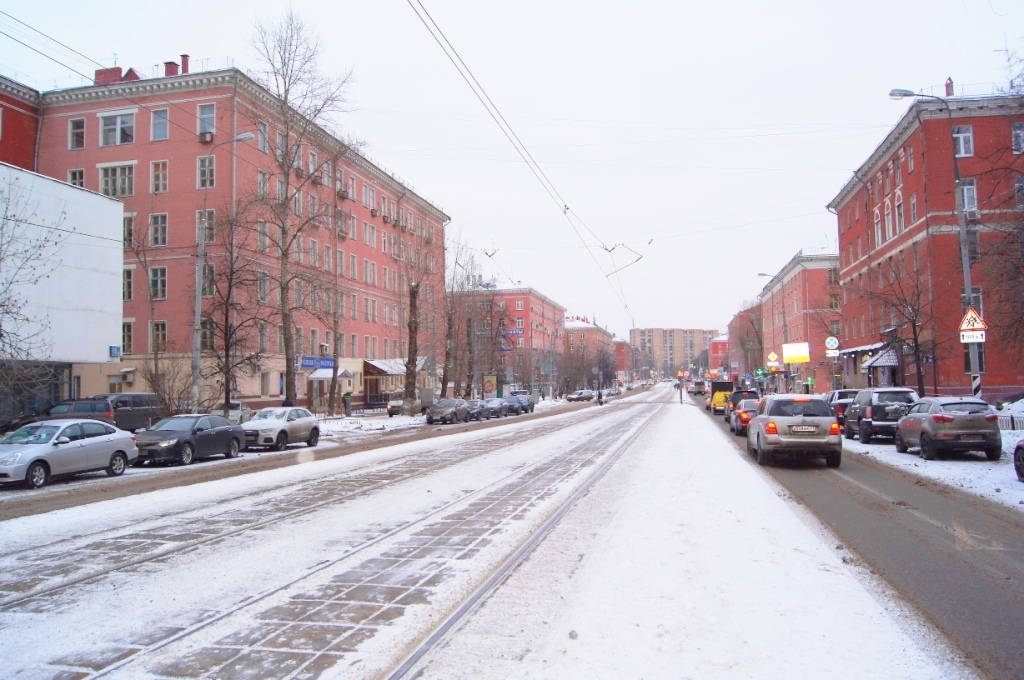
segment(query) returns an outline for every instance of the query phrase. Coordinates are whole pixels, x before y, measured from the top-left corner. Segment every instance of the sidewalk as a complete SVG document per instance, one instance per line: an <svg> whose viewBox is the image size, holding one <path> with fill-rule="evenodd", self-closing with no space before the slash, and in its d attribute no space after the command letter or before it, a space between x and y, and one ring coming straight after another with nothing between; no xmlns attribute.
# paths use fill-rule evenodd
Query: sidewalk
<svg viewBox="0 0 1024 680"><path fill-rule="evenodd" d="M517 572L427 664L424 678L766 678L873 677L923 679L973 677L958 665L952 653L895 604L872 592L852 565L854 558L802 520L767 476L747 462L692 402L667 404L650 429Z"/></svg>

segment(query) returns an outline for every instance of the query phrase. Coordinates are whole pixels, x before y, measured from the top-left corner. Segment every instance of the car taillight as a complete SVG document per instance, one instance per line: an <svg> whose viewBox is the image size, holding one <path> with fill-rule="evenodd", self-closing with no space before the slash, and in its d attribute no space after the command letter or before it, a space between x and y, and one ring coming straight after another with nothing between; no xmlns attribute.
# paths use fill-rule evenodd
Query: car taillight
<svg viewBox="0 0 1024 680"><path fill-rule="evenodd" d="M829 434L838 436L840 434L840 430L838 422L833 422L830 426Z"/></svg>
<svg viewBox="0 0 1024 680"><path fill-rule="evenodd" d="M865 408L865 416L863 416L867 419L872 419L872 408L873 407L869 406Z"/></svg>
<svg viewBox="0 0 1024 680"><path fill-rule="evenodd" d="M985 420L989 422L997 422L998 420L998 415L993 413L994 414L989 414L985 416Z"/></svg>
<svg viewBox="0 0 1024 680"><path fill-rule="evenodd" d="M765 430L766 434L774 435L778 435L778 431L777 424L773 421L768 421L765 426Z"/></svg>
<svg viewBox="0 0 1024 680"><path fill-rule="evenodd" d="M107 410L105 413L105 417L109 419L113 419L113 413L111 410Z"/></svg>
<svg viewBox="0 0 1024 680"><path fill-rule="evenodd" d="M841 405L835 407L835 412L836 410L837 415L843 415L845 411L845 406Z"/></svg>
<svg viewBox="0 0 1024 680"><path fill-rule="evenodd" d="M937 423L949 423L954 421L954 416L945 414L933 414L932 417L933 421Z"/></svg>
<svg viewBox="0 0 1024 680"><path fill-rule="evenodd" d="M747 412L740 412L739 416L738 416L740 420L747 421L750 419L750 414Z"/></svg>

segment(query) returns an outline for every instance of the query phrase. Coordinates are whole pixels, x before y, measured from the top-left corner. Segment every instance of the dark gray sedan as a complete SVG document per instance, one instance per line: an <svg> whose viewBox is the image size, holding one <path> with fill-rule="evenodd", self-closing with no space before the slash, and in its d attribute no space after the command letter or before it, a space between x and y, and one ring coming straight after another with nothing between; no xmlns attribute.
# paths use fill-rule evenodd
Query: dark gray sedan
<svg viewBox="0 0 1024 680"><path fill-rule="evenodd" d="M469 422L469 411L467 402L462 399L441 399L427 409L426 414L426 420L429 425L435 422L446 423L455 423L460 421Z"/></svg>
<svg viewBox="0 0 1024 680"><path fill-rule="evenodd" d="M241 425L233 424L221 416L201 414L189 414L168 417L158 422L150 428L136 432L137 444L139 453L138 462L172 462L189 466L195 459L218 455L233 458L239 454L244 442L244 431Z"/></svg>

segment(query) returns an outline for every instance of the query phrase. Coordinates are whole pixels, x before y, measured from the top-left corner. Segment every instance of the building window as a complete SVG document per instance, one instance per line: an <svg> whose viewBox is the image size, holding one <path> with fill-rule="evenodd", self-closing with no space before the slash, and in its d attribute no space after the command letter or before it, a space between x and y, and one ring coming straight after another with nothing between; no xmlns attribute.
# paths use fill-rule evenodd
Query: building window
<svg viewBox="0 0 1024 680"><path fill-rule="evenodd" d="M198 171L197 176L199 189L209 189L214 187L215 183L215 158L212 156L201 156L197 159L198 163Z"/></svg>
<svg viewBox="0 0 1024 680"><path fill-rule="evenodd" d="M212 319L202 319L200 323L200 349L204 351L212 351L214 348L214 337L215 327Z"/></svg>
<svg viewBox="0 0 1024 680"><path fill-rule="evenodd" d="M892 213L887 200L884 214L885 220L885 236L887 241L893 238L893 224Z"/></svg>
<svg viewBox="0 0 1024 680"><path fill-rule="evenodd" d="M330 246L326 245L324 247L323 257L324 269L329 272L332 270L332 250Z"/></svg>
<svg viewBox="0 0 1024 680"><path fill-rule="evenodd" d="M1017 209L1024 209L1024 176L1019 176L1015 179L1014 192Z"/></svg>
<svg viewBox="0 0 1024 680"><path fill-rule="evenodd" d="M84 149L85 145L85 119L73 119L69 121L69 149L73 150Z"/></svg>
<svg viewBox="0 0 1024 680"><path fill-rule="evenodd" d="M977 343L978 351L978 367L979 373L985 373L985 360L984 343ZM970 359L970 344L964 344L964 373L971 374Z"/></svg>
<svg viewBox="0 0 1024 680"><path fill-rule="evenodd" d="M839 284L839 270L836 266L828 269L828 280L829 284Z"/></svg>
<svg viewBox="0 0 1024 680"><path fill-rule="evenodd" d="M516 328L520 329L524 328L524 319L522 318L516 318Z"/></svg>
<svg viewBox="0 0 1024 680"><path fill-rule="evenodd" d="M268 199L269 193L269 185L270 177L268 173L262 170L258 170L258 182L257 189L258 193L257 196L259 200L264 200Z"/></svg>
<svg viewBox="0 0 1024 680"><path fill-rule="evenodd" d="M266 252L268 245L268 228L266 220L258 220L258 248L259 252Z"/></svg>
<svg viewBox="0 0 1024 680"><path fill-rule="evenodd" d="M915 168L915 163L914 150L913 146L908 147L907 158L908 172L913 172Z"/></svg>
<svg viewBox="0 0 1024 680"><path fill-rule="evenodd" d="M123 218L123 243L125 247L131 247L134 241L134 215L125 215Z"/></svg>
<svg viewBox="0 0 1024 680"><path fill-rule="evenodd" d="M524 303L522 299L517 299L516 302L516 310L521 312L524 308Z"/></svg>
<svg viewBox="0 0 1024 680"><path fill-rule="evenodd" d="M899 234L905 230L905 226L904 209L902 199L899 197L895 205L896 229L896 233Z"/></svg>
<svg viewBox="0 0 1024 680"><path fill-rule="evenodd" d="M198 107L198 132L203 133L207 132L211 133L215 132L215 104L200 104Z"/></svg>
<svg viewBox="0 0 1024 680"><path fill-rule="evenodd" d="M75 169L68 172L68 183L75 187L84 188L84 169Z"/></svg>
<svg viewBox="0 0 1024 680"><path fill-rule="evenodd" d="M168 218L167 214L152 214L150 217L150 240L150 246L167 246L167 223Z"/></svg>
<svg viewBox="0 0 1024 680"><path fill-rule="evenodd" d="M269 299L269 276L267 272L260 271L257 275L257 288L258 302L264 304L268 303Z"/></svg>
<svg viewBox="0 0 1024 680"><path fill-rule="evenodd" d="M840 295L837 293L832 293L829 297L829 308L832 310L840 310Z"/></svg>
<svg viewBox="0 0 1024 680"><path fill-rule="evenodd" d="M358 296L354 293L350 295L350 314L352 319L358 319Z"/></svg>
<svg viewBox="0 0 1024 680"><path fill-rule="evenodd" d="M1014 154L1024 154L1024 122L1013 123L1012 130L1012 148Z"/></svg>
<svg viewBox="0 0 1024 680"><path fill-rule="evenodd" d="M124 322L122 325L122 354L133 354L133 323L129 322Z"/></svg>
<svg viewBox="0 0 1024 680"><path fill-rule="evenodd" d="M916 194L912 194L910 198L911 212L911 223L916 223L918 219L918 211L916 198Z"/></svg>
<svg viewBox="0 0 1024 680"><path fill-rule="evenodd" d="M215 264L204 264L203 267L202 292L202 297L211 298L214 296L215 286Z"/></svg>
<svg viewBox="0 0 1024 680"><path fill-rule="evenodd" d="M293 196L293 211L294 215L298 216L302 216L302 204L301 193L300 191L296 191Z"/></svg>
<svg viewBox="0 0 1024 680"><path fill-rule="evenodd" d="M961 179L961 207L965 211L977 210L978 206L977 201L976 182L974 178Z"/></svg>
<svg viewBox="0 0 1024 680"><path fill-rule="evenodd" d="M167 289L167 271L166 267L154 267L150 269L150 298L153 300L162 300L166 299Z"/></svg>
<svg viewBox="0 0 1024 680"><path fill-rule="evenodd" d="M830 320L830 334L834 336L839 337L841 332L841 322L838 320Z"/></svg>
<svg viewBox="0 0 1024 680"><path fill-rule="evenodd" d="M258 342L259 352L264 354L269 352L269 331L265 322L258 322Z"/></svg>
<svg viewBox="0 0 1024 680"><path fill-rule="evenodd" d="M301 234L297 234L293 242L294 257L294 261L298 264L302 264L302 251L303 247L302 242L302 238Z"/></svg>
<svg viewBox="0 0 1024 680"><path fill-rule="evenodd" d="M882 227L881 218L880 214L876 211L874 215L874 242L876 249L882 242Z"/></svg>
<svg viewBox="0 0 1024 680"><path fill-rule="evenodd" d="M123 301L131 301L133 298L133 269L123 269L122 286L122 297Z"/></svg>
<svg viewBox="0 0 1024 680"><path fill-rule="evenodd" d="M262 121L257 123L257 144L259 151L266 153L268 150L268 124Z"/></svg>
<svg viewBox="0 0 1024 680"><path fill-rule="evenodd" d="M956 157L966 157L973 156L973 143L972 126L954 126L953 131L954 149Z"/></svg>
<svg viewBox="0 0 1024 680"><path fill-rule="evenodd" d="M152 110L151 119L151 137L152 141L160 141L169 139L169 122L168 109Z"/></svg>
<svg viewBox="0 0 1024 680"><path fill-rule="evenodd" d="M213 242L215 235L215 210L207 210L205 211L197 211L196 228L197 242L209 243Z"/></svg>
<svg viewBox="0 0 1024 680"><path fill-rule="evenodd" d="M134 195L134 165L124 165L122 166L113 166L101 168L101 193L106 196L117 197L131 196Z"/></svg>
<svg viewBox="0 0 1024 680"><path fill-rule="evenodd" d="M168 161L155 161L151 163L151 189L152 193L164 193L168 191Z"/></svg>
<svg viewBox="0 0 1024 680"><path fill-rule="evenodd" d="M128 113L101 117L101 146L107 146L130 144L134 142L134 113Z"/></svg>

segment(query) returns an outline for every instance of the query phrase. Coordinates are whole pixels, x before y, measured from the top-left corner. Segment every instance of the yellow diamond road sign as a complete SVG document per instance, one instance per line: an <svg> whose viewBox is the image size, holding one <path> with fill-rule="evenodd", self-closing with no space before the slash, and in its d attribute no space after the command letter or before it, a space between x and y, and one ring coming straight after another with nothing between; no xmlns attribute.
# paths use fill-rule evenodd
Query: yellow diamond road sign
<svg viewBox="0 0 1024 680"><path fill-rule="evenodd" d="M961 322L959 329L960 332L972 332L988 330L988 326L983 320L978 313L972 306L967 311Z"/></svg>
<svg viewBox="0 0 1024 680"><path fill-rule="evenodd" d="M768 356L767 358L769 362L776 362L778 358L778 356L775 352L771 352Z"/></svg>

